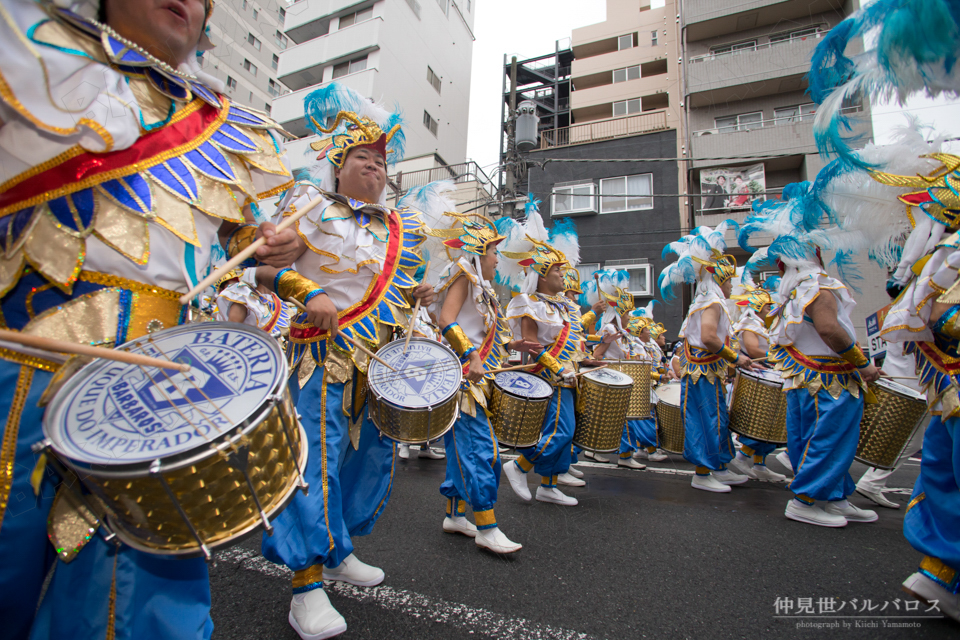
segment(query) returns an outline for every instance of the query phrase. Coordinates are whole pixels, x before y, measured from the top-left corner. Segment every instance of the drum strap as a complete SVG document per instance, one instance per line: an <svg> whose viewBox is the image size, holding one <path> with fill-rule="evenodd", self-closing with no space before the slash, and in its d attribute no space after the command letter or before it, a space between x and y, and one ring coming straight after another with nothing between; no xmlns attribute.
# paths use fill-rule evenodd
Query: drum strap
<svg viewBox="0 0 960 640"><path fill-rule="evenodd" d="M572 334L571 329L571 323L565 322L559 334L547 353L555 359L560 360L558 357L564 350L568 343ZM534 374L540 374L544 369L543 364L536 367L529 371Z"/></svg>

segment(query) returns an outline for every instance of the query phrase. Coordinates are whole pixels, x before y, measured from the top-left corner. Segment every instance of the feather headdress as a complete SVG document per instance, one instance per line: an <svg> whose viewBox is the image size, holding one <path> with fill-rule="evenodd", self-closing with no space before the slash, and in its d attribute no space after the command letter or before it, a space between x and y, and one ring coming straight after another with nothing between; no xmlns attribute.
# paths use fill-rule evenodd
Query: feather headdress
<svg viewBox="0 0 960 640"><path fill-rule="evenodd" d="M731 256L723 254L727 247L724 235L727 230L737 231L738 226L735 220L727 220L712 228L705 226L697 227L691 234L665 246L662 256L665 260L672 254L677 255L677 260L662 270L658 280L658 285L665 300L672 300L676 298L675 286L685 283L691 284L698 283L698 295L701 290L717 288L736 274L736 260Z"/></svg>
<svg viewBox="0 0 960 640"><path fill-rule="evenodd" d="M554 239L544 226L542 217L538 207L539 201L533 199L532 195L525 208L527 216L525 222L521 224L509 218L501 218L496 225L499 233L505 237L503 244L498 248L503 259L498 267L497 282L516 290L529 294L536 292L539 276L545 276L553 266L570 267L575 266L579 261L579 245L574 226L562 226L552 231L559 243L575 253L572 260L558 247L553 245Z"/></svg>

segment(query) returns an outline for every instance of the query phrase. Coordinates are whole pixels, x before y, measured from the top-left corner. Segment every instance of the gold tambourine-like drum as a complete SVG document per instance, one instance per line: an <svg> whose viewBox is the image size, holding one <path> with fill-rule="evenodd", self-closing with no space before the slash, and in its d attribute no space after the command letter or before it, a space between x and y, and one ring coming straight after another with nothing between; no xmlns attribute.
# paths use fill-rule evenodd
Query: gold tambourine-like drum
<svg viewBox="0 0 960 640"><path fill-rule="evenodd" d="M636 360L617 360L609 362L609 368L623 373L633 378L633 386L627 413L627 420L644 420L650 418L650 375L651 367L650 363Z"/></svg>
<svg viewBox="0 0 960 640"><path fill-rule="evenodd" d="M870 385L879 403L864 405L864 412L860 427L860 435L856 458L859 461L870 466L888 469L894 468L904 449L927 418L927 406L924 395L905 386L885 379L881 379Z"/></svg>
<svg viewBox="0 0 960 640"><path fill-rule="evenodd" d="M685 434L683 416L680 404L681 394L681 382L671 382L660 386L655 390L658 400L656 407L658 446L665 451L676 454L683 454Z"/></svg>
<svg viewBox="0 0 960 640"><path fill-rule="evenodd" d="M771 370L759 371L750 371L738 370L733 389L729 420L729 429L738 434L759 441L783 445L787 443L786 412L787 401L786 394L782 391L783 380L779 372Z"/></svg>
<svg viewBox="0 0 960 640"><path fill-rule="evenodd" d="M191 365L185 373L98 359L80 370L57 391L44 416L45 447L63 473L76 473L90 494L70 493L65 498L96 517L105 516L105 526L127 545L148 553L186 557L203 555L209 558L213 550L229 546L262 527L272 532L270 522L289 502L298 488L308 489L301 472L306 467L307 447L287 386L288 367L276 340L266 333L236 323L210 322L165 329L123 345L120 349Z"/></svg>
<svg viewBox="0 0 960 640"><path fill-rule="evenodd" d="M367 374L369 415L373 423L385 437L404 444L422 444L435 440L447 432L459 418L460 390L462 379L462 366L456 354L448 347L438 342L422 338L413 338L406 348L403 340L392 341L377 351L377 356L393 368L375 360L370 361Z"/></svg>
<svg viewBox="0 0 960 640"><path fill-rule="evenodd" d="M500 445L508 447L519 448L533 446L539 441L543 424L554 389L549 383L537 376L519 371L500 372L495 375L489 406L493 429Z"/></svg>
<svg viewBox="0 0 960 640"><path fill-rule="evenodd" d="M580 377L580 387L576 405L576 427L573 439L574 444L588 451L604 453L616 451L619 447L620 441L627 418L627 412L634 381L630 376L608 368L591 370Z"/></svg>

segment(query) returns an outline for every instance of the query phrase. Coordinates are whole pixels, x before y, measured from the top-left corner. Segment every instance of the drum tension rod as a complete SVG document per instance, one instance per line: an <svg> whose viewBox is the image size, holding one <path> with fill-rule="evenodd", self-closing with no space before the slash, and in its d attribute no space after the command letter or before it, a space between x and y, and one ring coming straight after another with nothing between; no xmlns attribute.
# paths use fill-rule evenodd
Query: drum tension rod
<svg viewBox="0 0 960 640"><path fill-rule="evenodd" d="M290 450L291 459L297 471L300 488L305 496L309 495L309 484L306 480L303 474L303 470L300 468L299 457L296 452L287 421L287 414L280 410L280 420L281 426L284 432L284 436ZM270 399L278 405L284 400L282 394L276 394ZM299 413L295 413L298 422L301 417Z"/></svg>
<svg viewBox="0 0 960 640"><path fill-rule="evenodd" d="M241 472L244 478L261 518L262 523L268 536L273 536L273 527L270 523L266 513L257 494L247 470L249 462L249 445L245 445L237 446L235 445L230 447L230 451L227 455L227 459L231 461L234 468Z"/></svg>
<svg viewBox="0 0 960 640"><path fill-rule="evenodd" d="M164 477L161 472L161 462L158 458L150 464L149 473L158 479L170 499L173 503L190 532L197 542L207 562L212 561L212 555L209 549L201 537L183 508L179 500Z"/></svg>

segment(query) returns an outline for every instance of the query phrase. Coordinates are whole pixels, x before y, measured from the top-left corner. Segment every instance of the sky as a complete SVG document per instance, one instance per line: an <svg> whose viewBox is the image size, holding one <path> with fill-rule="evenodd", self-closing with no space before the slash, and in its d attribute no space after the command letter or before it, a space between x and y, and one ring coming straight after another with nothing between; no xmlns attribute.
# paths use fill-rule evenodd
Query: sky
<svg viewBox="0 0 960 640"><path fill-rule="evenodd" d="M517 55L519 59L534 57L554 51L556 41L570 37L573 29L604 21L606 16L606 0L477 0L475 31L477 39L474 43L468 133L467 156L478 163L490 176L498 163L500 127L503 55ZM904 109L898 105L875 105L873 111L874 136L878 144L891 142L893 129L904 124L905 120L901 113L905 111L913 114L940 132L946 132L960 138L960 102L941 98L937 100L918 97L910 100ZM960 142L953 142L946 149L955 153L960 152ZM662 6L662 0L654 0L653 6Z"/></svg>

